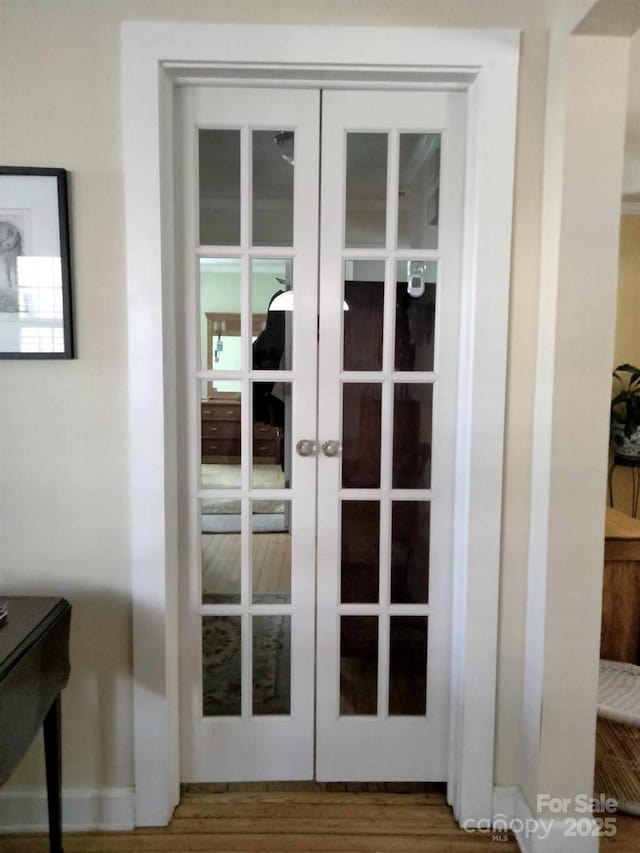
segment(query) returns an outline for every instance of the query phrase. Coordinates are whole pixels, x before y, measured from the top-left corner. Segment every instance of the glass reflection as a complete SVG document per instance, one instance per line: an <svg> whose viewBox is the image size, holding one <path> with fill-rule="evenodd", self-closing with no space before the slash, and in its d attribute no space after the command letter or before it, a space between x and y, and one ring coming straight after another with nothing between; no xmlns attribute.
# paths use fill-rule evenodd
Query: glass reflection
<svg viewBox="0 0 640 853"><path fill-rule="evenodd" d="M346 247L384 247L386 243L387 164L387 153L388 137L387 133L347 133L345 240Z"/></svg>
<svg viewBox="0 0 640 853"><path fill-rule="evenodd" d="M382 370L384 291L385 265L383 261L350 261L345 262L344 300L349 310L343 311L344 325L343 370Z"/></svg>
<svg viewBox="0 0 640 853"><path fill-rule="evenodd" d="M253 446L252 487L266 489L287 488L291 486L292 457L291 434L292 404L293 394L291 382L253 382L252 387L253 415Z"/></svg>
<svg viewBox="0 0 640 853"><path fill-rule="evenodd" d="M441 141L440 134L418 133L401 133L400 137L399 168L398 248L421 249L436 249L438 244L439 197L440 169L440 153Z"/></svg>
<svg viewBox="0 0 640 853"><path fill-rule="evenodd" d="M252 354L252 365L254 370L292 370L292 345L294 310L292 283L292 261L288 259L254 259L251 263Z"/></svg>
<svg viewBox="0 0 640 853"><path fill-rule="evenodd" d="M241 264L239 259L225 258L206 258L199 261L200 293L200 352L201 366L203 370L240 370L242 365L241 318Z"/></svg>
<svg viewBox="0 0 640 853"><path fill-rule="evenodd" d="M239 496L228 498L203 498L200 502L202 604L239 604L241 599L241 508Z"/></svg>
<svg viewBox="0 0 640 853"><path fill-rule="evenodd" d="M252 183L253 200L252 211L252 242L254 246L278 245L283 246L293 246L293 203L295 136L294 131L271 131L257 130L252 133L253 178Z"/></svg>
<svg viewBox="0 0 640 853"><path fill-rule="evenodd" d="M377 603L379 598L379 556L380 534L380 503L375 501L343 501L342 506L341 545L341 603Z"/></svg>
<svg viewBox="0 0 640 853"><path fill-rule="evenodd" d="M241 712L241 616L203 616L202 621L202 664L203 716L238 716Z"/></svg>
<svg viewBox="0 0 640 853"><path fill-rule="evenodd" d="M393 457L392 488L423 488L427 490L430 486L432 429L432 410L433 388L431 384L398 383L394 385Z"/></svg>
<svg viewBox="0 0 640 853"><path fill-rule="evenodd" d="M252 583L254 604L278 604L291 602L291 501L273 500L252 500Z"/></svg>
<svg viewBox="0 0 640 853"><path fill-rule="evenodd" d="M377 383L344 383L343 388L343 440L342 463L342 488L377 488L380 484L381 412L381 402L382 386Z"/></svg>
<svg viewBox="0 0 640 853"><path fill-rule="evenodd" d="M200 129L199 134L199 213L200 245L240 245L240 130L210 129Z"/></svg>
<svg viewBox="0 0 640 853"><path fill-rule="evenodd" d="M252 656L253 668L253 715L287 715L291 713L291 617L287 615L254 615L252 623L253 631L253 652Z"/></svg>
<svg viewBox="0 0 640 853"><path fill-rule="evenodd" d="M372 715L377 713L378 657L378 616L341 616L340 621L340 715Z"/></svg>
<svg viewBox="0 0 640 853"><path fill-rule="evenodd" d="M241 454L241 385L239 381L228 381L212 380L201 382L200 424L201 428L201 485L203 489L228 488L240 488Z"/></svg>
<svg viewBox="0 0 640 853"><path fill-rule="evenodd" d="M400 260L397 264L396 288L395 369L402 371L434 371L437 262L427 261L416 262Z"/></svg>
<svg viewBox="0 0 640 853"><path fill-rule="evenodd" d="M430 506L427 502L407 501L393 501L392 507L391 597L391 603L428 603L429 542Z"/></svg>
<svg viewBox="0 0 640 853"><path fill-rule="evenodd" d="M428 616L390 616L390 668L389 691L389 715L426 715L427 664L427 634Z"/></svg>

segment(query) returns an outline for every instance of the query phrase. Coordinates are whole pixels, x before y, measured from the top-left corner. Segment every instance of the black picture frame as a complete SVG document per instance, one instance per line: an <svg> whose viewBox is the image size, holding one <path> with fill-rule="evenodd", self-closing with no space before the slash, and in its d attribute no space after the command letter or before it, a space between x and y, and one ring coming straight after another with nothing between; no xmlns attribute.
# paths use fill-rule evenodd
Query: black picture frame
<svg viewBox="0 0 640 853"><path fill-rule="evenodd" d="M75 357L74 343L69 226L68 173L62 168L0 166L0 359L71 359Z"/></svg>

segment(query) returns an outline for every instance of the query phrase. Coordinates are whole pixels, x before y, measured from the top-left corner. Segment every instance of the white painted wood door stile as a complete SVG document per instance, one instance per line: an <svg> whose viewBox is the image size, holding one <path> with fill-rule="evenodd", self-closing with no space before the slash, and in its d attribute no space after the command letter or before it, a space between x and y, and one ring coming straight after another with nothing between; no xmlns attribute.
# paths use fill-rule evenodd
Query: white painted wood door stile
<svg viewBox="0 0 640 853"><path fill-rule="evenodd" d="M189 450L187 560L180 579L181 778L186 782L318 779L322 781L441 781L447 779L456 411L458 368L466 93L454 91L367 91L184 86L180 91L176 138L180 140L184 290ZM289 627L275 641L270 682L289 679L288 706L260 705L256 685L261 625L274 616ZM259 537L267 535L284 553L291 542L288 594L257 593ZM272 419L281 465L270 466L275 482L259 482L257 430L270 428L260 413L265 389L283 403L282 420ZM216 537L235 536L238 575L228 588L208 578L204 555L213 522ZM215 286L223 304L240 314L240 342L225 338L223 329L208 350L222 355L206 364L202 335L216 320L208 302ZM255 327L257 314L269 325L275 315L288 337L279 363L262 370L256 360ZM209 181L225 187L220 198L204 200L202 132L236 132L219 144L237 152L209 170ZM259 143L279 158L273 180L284 162L292 175L291 211L256 166ZM203 670L208 665L238 705L206 704ZM225 664L223 649L203 651L203 627L217 619L232 650ZM286 310L256 299L264 271L290 299ZM205 420L221 401L239 413L239 426ZM233 500L239 527L230 526L234 514L206 516L204 506L230 506ZM291 238L278 242L279 224L291 214ZM221 438L207 447L211 464L204 465L205 428ZM238 174L238 199L228 197L229 174ZM300 440L312 443L295 452Z"/></svg>

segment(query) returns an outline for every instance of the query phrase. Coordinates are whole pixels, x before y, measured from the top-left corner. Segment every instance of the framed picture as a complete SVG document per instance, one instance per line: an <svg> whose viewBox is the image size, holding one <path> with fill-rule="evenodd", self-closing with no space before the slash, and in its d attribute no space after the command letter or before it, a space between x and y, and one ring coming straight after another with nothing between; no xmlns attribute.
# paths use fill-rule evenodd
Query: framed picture
<svg viewBox="0 0 640 853"><path fill-rule="evenodd" d="M66 359L74 357L73 341L67 183L67 174L64 169L15 167L0 166L0 359Z"/></svg>

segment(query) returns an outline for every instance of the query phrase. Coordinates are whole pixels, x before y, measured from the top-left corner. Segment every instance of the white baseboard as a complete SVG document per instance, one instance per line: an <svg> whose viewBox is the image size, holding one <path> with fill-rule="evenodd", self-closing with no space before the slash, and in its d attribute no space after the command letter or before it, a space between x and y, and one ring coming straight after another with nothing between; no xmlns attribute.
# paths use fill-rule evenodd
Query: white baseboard
<svg viewBox="0 0 640 853"><path fill-rule="evenodd" d="M493 802L494 820L500 820L499 829L503 821L514 830L517 842L522 853L598 853L599 845L599 838L596 831L596 825L588 815L581 815L579 819L582 835L572 834L575 828L570 818L545 814L536 821L519 787L495 787ZM590 831L587 821L591 823Z"/></svg>
<svg viewBox="0 0 640 853"><path fill-rule="evenodd" d="M63 831L86 831L101 830L105 831L130 830L134 828L134 788L112 788L88 790L64 790L62 797ZM40 832L48 830L48 819L46 789L36 790L0 790L0 833L29 832Z"/></svg>

